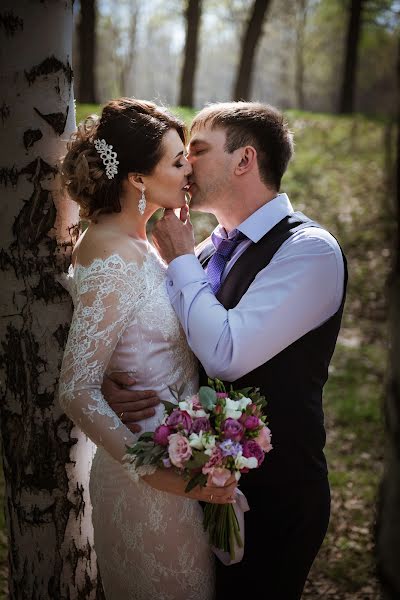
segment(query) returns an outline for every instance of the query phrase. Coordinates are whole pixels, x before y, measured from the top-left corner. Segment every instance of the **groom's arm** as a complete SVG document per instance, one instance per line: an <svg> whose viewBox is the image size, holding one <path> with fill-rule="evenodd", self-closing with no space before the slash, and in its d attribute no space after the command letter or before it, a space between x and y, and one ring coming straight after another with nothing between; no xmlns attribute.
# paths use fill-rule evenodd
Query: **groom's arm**
<svg viewBox="0 0 400 600"><path fill-rule="evenodd" d="M212 292L205 273L196 258L190 254L180 256L169 263L167 287L170 299L184 329L190 346L201 362L210 377L233 381L269 360L298 339L330 318L339 308L342 300L344 275L343 258L336 240L326 231L313 228L312 233L303 230L285 242L266 268L260 271L235 309L227 310L220 304Z"/></svg>

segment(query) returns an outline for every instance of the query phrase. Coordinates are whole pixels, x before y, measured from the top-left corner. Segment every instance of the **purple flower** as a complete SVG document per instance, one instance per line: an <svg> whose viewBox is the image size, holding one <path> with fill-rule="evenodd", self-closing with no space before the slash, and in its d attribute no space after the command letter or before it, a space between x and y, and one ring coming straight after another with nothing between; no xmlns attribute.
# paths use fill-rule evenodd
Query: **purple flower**
<svg viewBox="0 0 400 600"><path fill-rule="evenodd" d="M168 444L168 437L171 433L171 432L170 428L165 425L159 425L161 426L157 427L154 433L153 439L154 443L163 446L167 446Z"/></svg>
<svg viewBox="0 0 400 600"><path fill-rule="evenodd" d="M220 449L224 457L227 456L231 456L235 458L240 451L242 451L242 446L239 442L235 442L231 439L226 439L226 440L222 442L219 446Z"/></svg>
<svg viewBox="0 0 400 600"><path fill-rule="evenodd" d="M206 417L199 417L194 419L192 426L192 431L190 432L198 434L201 432L199 431L207 432L211 430L211 425L209 419Z"/></svg>
<svg viewBox="0 0 400 600"><path fill-rule="evenodd" d="M243 445L243 456L247 458L254 457L258 460L258 466L260 466L263 461L265 456L264 452L257 442L253 440L247 440Z"/></svg>
<svg viewBox="0 0 400 600"><path fill-rule="evenodd" d="M228 397L228 393L222 392L217 392L216 394L217 398L226 398Z"/></svg>
<svg viewBox="0 0 400 600"><path fill-rule="evenodd" d="M254 430L259 428L260 426L260 421L258 417L254 415L247 415L242 421L245 428L249 430Z"/></svg>
<svg viewBox="0 0 400 600"><path fill-rule="evenodd" d="M162 461L165 468L169 468L173 465L172 464L169 458L167 457L168 458L163 458Z"/></svg>
<svg viewBox="0 0 400 600"><path fill-rule="evenodd" d="M228 438L235 441L239 441L242 437L244 430L243 425L235 419L231 418L227 418L222 422L221 430L226 440Z"/></svg>
<svg viewBox="0 0 400 600"><path fill-rule="evenodd" d="M166 422L167 426L176 430L183 429L189 432L192 426L192 419L187 411L182 411L178 409L174 409L172 413L169 416Z"/></svg>

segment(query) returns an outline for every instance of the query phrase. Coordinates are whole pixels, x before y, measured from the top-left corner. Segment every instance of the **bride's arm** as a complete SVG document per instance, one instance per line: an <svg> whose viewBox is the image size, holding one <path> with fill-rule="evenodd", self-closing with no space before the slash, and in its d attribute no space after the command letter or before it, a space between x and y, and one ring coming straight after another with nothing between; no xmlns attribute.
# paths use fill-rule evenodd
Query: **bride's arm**
<svg viewBox="0 0 400 600"><path fill-rule="evenodd" d="M119 268L98 260L89 267L80 267L74 313L62 365L59 386L59 402L64 411L90 438L96 445L104 447L116 461L122 462L126 451L126 445L132 445L137 439L122 422L105 400L101 391L101 385L106 368L120 338L130 321L138 299L138 293L132 281L123 271L124 265L122 260Z"/></svg>

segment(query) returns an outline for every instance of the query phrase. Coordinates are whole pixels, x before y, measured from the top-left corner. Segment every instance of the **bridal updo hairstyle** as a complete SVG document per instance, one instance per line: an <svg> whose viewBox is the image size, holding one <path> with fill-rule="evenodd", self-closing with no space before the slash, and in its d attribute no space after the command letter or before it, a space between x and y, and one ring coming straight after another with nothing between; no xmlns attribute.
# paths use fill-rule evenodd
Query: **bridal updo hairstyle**
<svg viewBox="0 0 400 600"><path fill-rule="evenodd" d="M132 98L121 98L107 103L104 107L100 118L94 114L80 124L67 145L67 152L63 160L61 172L63 185L69 195L80 207L80 215L82 219L94 220L100 213L121 212L120 198L123 180L132 172L150 176L163 154L162 138L169 129L175 129L185 145L186 127L180 119L153 103ZM108 145L112 145L118 161L118 172L111 180L107 177L104 164L94 145L96 139L104 139Z"/></svg>

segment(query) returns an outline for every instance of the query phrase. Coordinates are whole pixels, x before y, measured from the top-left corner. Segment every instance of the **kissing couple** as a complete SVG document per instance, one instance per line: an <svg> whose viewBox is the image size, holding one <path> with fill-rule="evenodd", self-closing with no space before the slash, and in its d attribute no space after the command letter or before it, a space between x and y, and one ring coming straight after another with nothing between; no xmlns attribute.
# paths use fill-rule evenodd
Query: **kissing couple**
<svg viewBox="0 0 400 600"><path fill-rule="evenodd" d="M330 496L324 452L325 436L322 395L341 322L347 282L346 260L336 239L320 225L293 208L287 195L280 191L281 181L293 153L293 137L280 111L266 104L246 102L211 104L199 112L192 123L188 147L186 127L180 119L152 103L124 97L105 104L100 118L89 117L72 137L62 167L63 183L70 197L79 204L82 217L90 222L74 248L67 284L75 306L60 377L59 400L63 409L97 446L90 477L90 494L93 507L94 542L106 600L209 600L242 599L244 587L254 595L277 600L299 600L311 565L326 534L330 510ZM273 433L273 450L260 468L246 474L239 483L251 509L245 513L245 544L243 560L227 567L213 557L203 525L202 503L235 503L237 483L233 476L223 487L199 486L185 493L186 481L172 469L160 469L138 476L126 461L126 446L134 446L140 432L153 432L164 419L164 401L177 404L170 388L184 390L183 396L193 396L211 376L240 388L257 386L267 400L268 423ZM191 210L213 213L219 222L211 236L196 248L185 198L189 193ZM151 245L146 235L146 223L159 207L166 211L153 228Z"/></svg>

